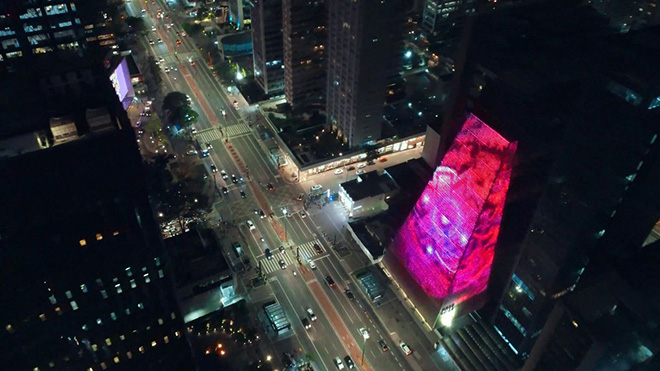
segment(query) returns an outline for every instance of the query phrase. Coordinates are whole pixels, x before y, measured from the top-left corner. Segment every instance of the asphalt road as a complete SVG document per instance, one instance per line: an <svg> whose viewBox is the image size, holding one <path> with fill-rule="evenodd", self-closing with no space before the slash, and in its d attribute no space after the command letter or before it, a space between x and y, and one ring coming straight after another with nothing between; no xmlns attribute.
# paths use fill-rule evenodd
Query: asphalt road
<svg viewBox="0 0 660 371"><path fill-rule="evenodd" d="M209 157L203 160L219 189L224 186L230 191L215 204L219 217L239 225L244 246L250 257L266 271L269 284L252 294L256 298L275 297L284 309L292 326L292 331L285 334L269 336L271 351L276 358L293 347L311 355L317 368L330 370L336 369L332 359L350 355L360 370L417 370L422 368L411 358L404 355L380 321L376 320L372 309L350 276L351 271L367 264L366 259L357 252L346 258L341 258L330 248L322 236L322 231L339 234L341 239L347 239L341 232L347 217L332 207L321 211L310 210L308 217L303 217L301 202L295 198L300 194L309 191L311 184L322 184L326 187L334 187L347 176L321 175L304 184L288 184L281 175L274 162L270 160L267 148L248 124L260 114L235 93L231 93L216 80L203 57L204 51L199 49L191 38L181 36L182 28L177 24L167 27L174 20L156 19L156 9L161 8L167 12L169 8L164 1L158 1L156 5L146 4L147 16L145 20L149 30L153 24L157 29L141 41L150 53L158 59L162 58L161 69L177 67L162 76L166 90L184 92L190 96L194 108L200 115L195 136L203 148L209 142L212 146ZM318 317L309 330L303 327L301 318L306 317L306 308L311 308ZM144 3L135 1L127 4L130 15L139 16ZM220 170L243 177L243 181L235 184L220 177ZM389 345L390 351L384 354L376 343L381 338ZM331 289L325 282L325 275L331 275L338 284ZM359 332L360 327L367 329L371 337L365 342ZM344 293L344 288L351 288L356 298L350 301ZM266 259L263 251L269 247L275 256L272 260ZM260 209L272 217L260 218L254 211ZM322 245L324 252L317 255L312 244ZM285 260L287 269L279 269L278 260ZM317 269L309 269L308 260L314 260ZM210 166L212 162L218 168L218 173L211 173ZM250 219L257 228L250 230L246 223ZM268 182L274 186L274 191L268 191L265 186ZM427 350L414 349L423 357ZM286 252L280 253L278 246L286 246ZM286 217L282 210L283 206L291 215ZM244 200L240 195L241 190L247 194ZM360 364L364 347L364 365ZM295 257L299 252L302 265ZM154 45L149 44L148 39L154 40Z"/></svg>

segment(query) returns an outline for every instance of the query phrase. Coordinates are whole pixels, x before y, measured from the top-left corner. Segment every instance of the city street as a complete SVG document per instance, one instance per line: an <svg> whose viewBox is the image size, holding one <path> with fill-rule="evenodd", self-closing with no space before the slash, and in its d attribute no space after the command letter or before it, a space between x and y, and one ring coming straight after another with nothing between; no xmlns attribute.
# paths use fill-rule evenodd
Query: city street
<svg viewBox="0 0 660 371"><path fill-rule="evenodd" d="M163 1L157 1L156 5L136 1L127 3L128 15L141 17L141 7L146 6L146 29L157 28L139 41L160 62L161 69L169 68L170 72L163 72L163 97L167 92L179 91L189 95L193 108L200 114L194 137L204 149L207 142L212 146L209 157L201 159L217 185L219 197L214 204L215 218L238 226L242 245L253 263L252 268L261 267L268 284L250 290L247 298L255 313L260 311L260 304L275 298L283 308L292 326L291 330L278 334L268 333L269 348L264 353L273 355L276 368L283 367L280 358L283 353L297 350L297 359L308 353L316 370L337 369L332 360L350 355L359 370L425 370L442 369L439 358L426 338L391 292L383 305L370 303L357 284L352 273L370 264L345 231L346 214L338 203L332 202L320 207L313 205L306 212L296 196L309 193L311 185L320 184L326 189L336 190L339 183L355 176L353 172L338 176L329 171L301 184L287 182L249 122L261 113L254 107L249 107L235 89L227 89L216 80L205 59L206 51L200 49L190 36L182 36L183 29L171 19L156 18L159 7L169 16L173 10ZM393 159L367 167L367 171L392 165L420 156L419 149L388 156ZM318 318L305 330L301 319L307 317L307 308L311 308ZM397 312L395 325L386 327L382 319L391 312ZM338 254L332 247L333 239L349 248L347 253ZM398 344L403 339L414 351L412 355L405 356ZM383 352L377 343L382 339L389 347L389 352ZM337 284L332 288L326 284L325 276L331 276ZM245 283L255 277L254 269L243 276ZM349 287L356 299L350 300L344 292ZM361 327L367 330L369 338L365 340L360 332ZM274 258L268 259L264 253L268 247ZM222 179L221 171L225 171L229 179ZM223 246L231 246L232 241L224 241ZM280 259L287 265L283 270L280 265ZM237 182L232 182L232 175L237 176ZM319 254L314 245L324 250ZM212 163L218 172L211 172ZM310 260L317 266L310 269ZM405 333L399 332L404 323ZM251 230L248 220L255 225ZM227 188L226 195L219 190ZM265 217L258 215L260 209Z"/></svg>

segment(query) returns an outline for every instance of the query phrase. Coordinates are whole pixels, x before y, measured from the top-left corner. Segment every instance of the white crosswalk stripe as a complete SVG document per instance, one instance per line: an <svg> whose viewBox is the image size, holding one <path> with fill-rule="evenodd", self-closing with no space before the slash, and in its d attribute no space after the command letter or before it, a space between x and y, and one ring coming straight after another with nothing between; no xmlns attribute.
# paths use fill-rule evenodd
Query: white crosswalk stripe
<svg viewBox="0 0 660 371"><path fill-rule="evenodd" d="M273 249L273 259L268 259L264 256L260 261L262 265L263 273L268 274L281 270L279 262L280 260L284 260L287 266L287 268L291 266L297 266L298 264L295 257L296 249L300 247L301 260L303 263L308 260L309 260L318 255L313 244L317 244L321 247L319 239L294 246L292 252L291 248L287 248L285 253L281 253L278 249Z"/></svg>
<svg viewBox="0 0 660 371"><path fill-rule="evenodd" d="M199 132L195 135L195 137L200 144L204 143L208 143L217 140L221 139L221 137L219 131L215 129L210 129L212 130L207 130Z"/></svg>
<svg viewBox="0 0 660 371"><path fill-rule="evenodd" d="M238 123L240 124L229 125L231 126L225 126L223 129L226 135L228 135L230 138L246 134L251 132L251 130L247 124L243 123Z"/></svg>

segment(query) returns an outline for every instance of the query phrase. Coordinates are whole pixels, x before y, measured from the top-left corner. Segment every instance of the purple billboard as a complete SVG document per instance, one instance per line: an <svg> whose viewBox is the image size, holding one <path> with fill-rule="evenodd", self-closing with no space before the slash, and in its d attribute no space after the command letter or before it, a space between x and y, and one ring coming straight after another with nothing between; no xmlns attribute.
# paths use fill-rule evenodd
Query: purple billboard
<svg viewBox="0 0 660 371"><path fill-rule="evenodd" d="M125 110L129 106L134 95L133 87L130 80L130 72L129 74L127 63L124 57L119 64L110 76L110 80L115 91Z"/></svg>

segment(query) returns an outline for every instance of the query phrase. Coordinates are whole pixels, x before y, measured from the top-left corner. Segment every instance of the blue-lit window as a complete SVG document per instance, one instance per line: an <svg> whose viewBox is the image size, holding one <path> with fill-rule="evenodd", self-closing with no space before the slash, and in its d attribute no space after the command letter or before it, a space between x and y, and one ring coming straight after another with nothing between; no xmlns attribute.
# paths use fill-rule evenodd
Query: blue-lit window
<svg viewBox="0 0 660 371"><path fill-rule="evenodd" d="M14 38L10 39L2 40L2 48L6 50L11 48L14 47L18 48L20 45L18 40L19 39Z"/></svg>
<svg viewBox="0 0 660 371"><path fill-rule="evenodd" d="M31 8L26 10L26 13L19 15L19 18L22 19L27 19L41 17L42 15L41 9L39 8Z"/></svg>
<svg viewBox="0 0 660 371"><path fill-rule="evenodd" d="M23 27L24 27L24 31L28 33L33 32L35 32L43 30L43 26L40 24L31 25L29 24L24 24Z"/></svg>
<svg viewBox="0 0 660 371"><path fill-rule="evenodd" d="M512 278L512 280L515 284L516 286L516 290L523 292L525 292L529 299L533 301L535 299L535 295L534 294L519 277L515 274L514 274Z"/></svg>
<svg viewBox="0 0 660 371"><path fill-rule="evenodd" d="M648 110L654 109L655 108L660 107L660 95L653 100L651 102L648 107Z"/></svg>
<svg viewBox="0 0 660 371"><path fill-rule="evenodd" d="M50 15L64 14L68 12L68 10L65 4L60 4L56 5L43 7L47 15L52 16Z"/></svg>
<svg viewBox="0 0 660 371"><path fill-rule="evenodd" d="M10 36L15 34L15 31L14 31L7 27L6 29L0 30L0 36Z"/></svg>

